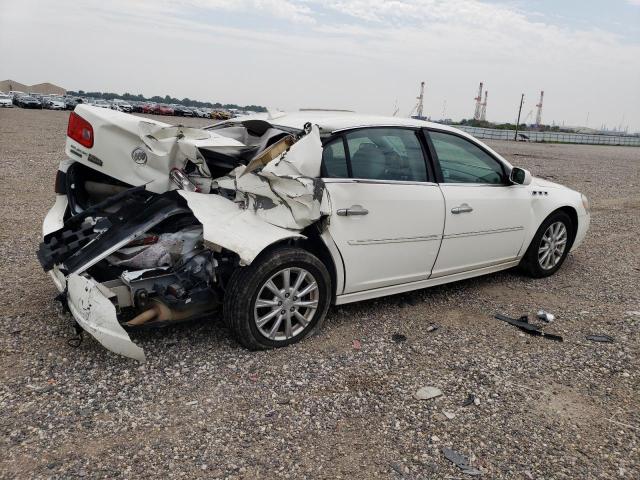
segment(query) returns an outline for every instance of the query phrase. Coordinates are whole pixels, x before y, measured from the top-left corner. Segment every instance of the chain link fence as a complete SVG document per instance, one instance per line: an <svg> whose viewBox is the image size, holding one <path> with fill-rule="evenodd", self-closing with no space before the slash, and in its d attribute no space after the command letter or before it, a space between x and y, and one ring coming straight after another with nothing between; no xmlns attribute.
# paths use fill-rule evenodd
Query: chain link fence
<svg viewBox="0 0 640 480"><path fill-rule="evenodd" d="M631 146L640 147L640 136L620 135L583 134L575 133L547 132L523 131L519 131L518 136L518 141L526 141L546 143L567 143L580 144L603 145ZM480 139L507 140L514 140L515 130L507 130L491 129L467 126L454 126Z"/></svg>

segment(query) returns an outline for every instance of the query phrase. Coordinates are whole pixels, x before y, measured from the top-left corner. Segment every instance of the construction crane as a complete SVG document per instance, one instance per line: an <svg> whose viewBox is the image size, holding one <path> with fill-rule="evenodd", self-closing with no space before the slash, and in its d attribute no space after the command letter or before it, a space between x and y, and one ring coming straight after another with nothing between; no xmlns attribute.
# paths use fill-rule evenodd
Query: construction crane
<svg viewBox="0 0 640 480"><path fill-rule="evenodd" d="M481 109L480 118L481 121L486 121L486 109L487 105L488 91L485 91L484 101L481 105Z"/></svg>
<svg viewBox="0 0 640 480"><path fill-rule="evenodd" d="M474 99L476 103L475 104L474 120L480 120L481 117L482 101L483 82L480 82L477 96Z"/></svg>
<svg viewBox="0 0 640 480"><path fill-rule="evenodd" d="M412 110L409 116L416 119L424 120L425 118L423 115L424 99L424 95L425 83L423 80L420 85L420 92L416 99L417 99L417 103Z"/></svg>
<svg viewBox="0 0 640 480"><path fill-rule="evenodd" d="M537 109L536 120L536 126L540 127L542 120L542 113L543 103L544 91L541 91L539 103L536 105Z"/></svg>

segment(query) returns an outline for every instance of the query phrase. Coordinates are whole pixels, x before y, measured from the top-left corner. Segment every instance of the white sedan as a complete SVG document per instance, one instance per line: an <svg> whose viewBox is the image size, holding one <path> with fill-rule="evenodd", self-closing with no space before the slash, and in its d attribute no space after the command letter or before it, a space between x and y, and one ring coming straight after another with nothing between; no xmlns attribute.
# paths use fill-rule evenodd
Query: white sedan
<svg viewBox="0 0 640 480"><path fill-rule="evenodd" d="M239 342L250 350L280 347L302 340L319 329L330 305L338 305L457 281L519 266L524 273L537 278L552 275L561 267L567 255L583 241L591 220L586 196L563 186L531 176L528 171L513 166L495 151L468 134L447 126L410 119L365 116L348 113L307 111L237 118L203 129L175 126L114 111L79 105L70 116L65 160L61 163L56 184L57 199L44 221L44 239L38 255L43 268L50 273L76 322L109 350L143 361L144 353L126 333L142 326L162 325L195 317L212 317L217 309Z"/></svg>

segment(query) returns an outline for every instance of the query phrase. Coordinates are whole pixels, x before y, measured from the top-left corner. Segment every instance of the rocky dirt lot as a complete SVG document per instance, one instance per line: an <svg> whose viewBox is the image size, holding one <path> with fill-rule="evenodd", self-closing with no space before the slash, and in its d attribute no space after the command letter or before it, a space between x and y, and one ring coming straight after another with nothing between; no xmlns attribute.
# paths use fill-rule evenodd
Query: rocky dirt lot
<svg viewBox="0 0 640 480"><path fill-rule="evenodd" d="M422 291L330 309L325 328L318 336L284 350L254 353L241 349L217 319L137 334L132 338L145 348L148 361L143 366L110 353L88 336L78 349L69 347L70 321L53 300L56 290L35 259L41 222L53 199L54 173L63 154L67 112L0 110L0 279L0 478L369 478L414 479L470 478L446 459L441 450L446 446L467 456L486 479L640 478L640 375L639 371L640 291L640 148L491 142L510 161L538 175L584 192L592 202L592 226L584 245L570 256L562 269L552 278L533 280L508 272ZM563 343L530 336L492 317L498 311L512 316L533 315L542 307L558 317L548 330L565 336ZM433 400L417 400L413 394L424 386L438 387L444 394ZM608 344L586 341L585 334L610 334L616 342ZM477 398L476 404L461 406L470 393ZM407 339L397 343L391 337L398 332Z"/></svg>

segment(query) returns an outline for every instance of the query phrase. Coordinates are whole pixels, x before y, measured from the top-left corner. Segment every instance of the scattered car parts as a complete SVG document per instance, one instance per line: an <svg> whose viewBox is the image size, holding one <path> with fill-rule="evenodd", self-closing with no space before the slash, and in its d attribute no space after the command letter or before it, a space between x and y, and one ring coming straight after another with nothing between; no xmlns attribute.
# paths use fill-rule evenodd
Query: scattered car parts
<svg viewBox="0 0 640 480"><path fill-rule="evenodd" d="M563 337L559 335L544 332L541 327L534 324L529 323L528 316L525 315L520 317L519 319L514 319L501 314L496 314L495 318L506 322L519 328L525 332L535 336L540 336L546 339L563 342Z"/></svg>
<svg viewBox="0 0 640 480"><path fill-rule="evenodd" d="M594 342L603 343L612 343L614 342L614 338L608 335L600 334L592 334L586 336L586 339Z"/></svg>
<svg viewBox="0 0 640 480"><path fill-rule="evenodd" d="M459 453L452 449L444 447L442 451L445 457L451 462L461 469L464 474L472 476L478 476L483 475L481 471L471 466L469 458Z"/></svg>

